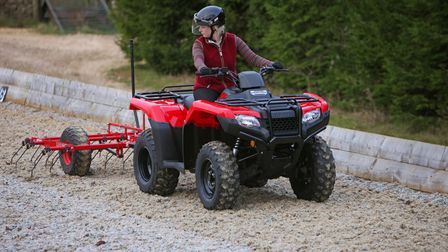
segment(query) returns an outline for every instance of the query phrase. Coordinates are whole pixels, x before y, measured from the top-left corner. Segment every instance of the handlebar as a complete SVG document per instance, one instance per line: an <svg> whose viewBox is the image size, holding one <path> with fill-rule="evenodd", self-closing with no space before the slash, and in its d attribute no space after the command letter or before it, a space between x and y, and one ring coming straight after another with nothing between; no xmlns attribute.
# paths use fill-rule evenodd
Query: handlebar
<svg viewBox="0 0 448 252"><path fill-rule="evenodd" d="M205 74L197 73L199 76L204 77L230 77L233 79L238 79L238 75L234 72L230 70L226 67L222 68L211 68L211 73L209 74ZM287 69L278 69L271 66L265 66L260 68L259 73L263 76L267 74L270 74L274 72L286 72L289 70Z"/></svg>
<svg viewBox="0 0 448 252"><path fill-rule="evenodd" d="M286 72L289 70L284 68L282 69L275 68L271 66L265 66L261 68L260 69L259 73L263 76L267 74L270 74L274 72Z"/></svg>
<svg viewBox="0 0 448 252"><path fill-rule="evenodd" d="M230 70L226 67L222 68L211 68L210 70L211 74L206 74L196 73L201 77L220 77L227 78L234 83L238 88L239 86L239 79L238 74ZM287 69L281 69L275 68L271 66L265 66L260 68L259 72L261 76L264 76L268 74L272 74L274 72L285 72L289 70Z"/></svg>

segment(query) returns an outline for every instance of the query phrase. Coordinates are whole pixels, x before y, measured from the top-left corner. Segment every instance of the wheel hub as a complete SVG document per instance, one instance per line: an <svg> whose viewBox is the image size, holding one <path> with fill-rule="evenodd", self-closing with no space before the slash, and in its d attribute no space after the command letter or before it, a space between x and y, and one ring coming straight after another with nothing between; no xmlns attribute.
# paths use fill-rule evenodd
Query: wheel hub
<svg viewBox="0 0 448 252"><path fill-rule="evenodd" d="M146 148L144 148L140 151L138 159L139 163L138 165L141 176L145 181L149 181L151 179L152 173L152 162L149 152Z"/></svg>
<svg viewBox="0 0 448 252"><path fill-rule="evenodd" d="M65 165L67 165L67 166L71 164L72 160L72 152L68 151L64 151L66 152L63 152L62 156L63 162L64 160Z"/></svg>
<svg viewBox="0 0 448 252"><path fill-rule="evenodd" d="M209 198L212 198L214 194L216 185L216 178L212 163L211 164L210 160L206 160L202 170L203 177L202 175L203 180L202 182L204 189L206 193Z"/></svg>

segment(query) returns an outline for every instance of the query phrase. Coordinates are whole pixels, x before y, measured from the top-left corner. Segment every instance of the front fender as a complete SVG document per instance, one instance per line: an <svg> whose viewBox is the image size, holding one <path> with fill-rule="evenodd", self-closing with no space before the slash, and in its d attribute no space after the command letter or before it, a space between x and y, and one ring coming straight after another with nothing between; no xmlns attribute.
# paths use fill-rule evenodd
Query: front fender
<svg viewBox="0 0 448 252"><path fill-rule="evenodd" d="M187 113L185 121L186 124L190 123L195 125L199 127L208 127L217 128L219 127L219 123L216 118L218 116L223 118L234 119L237 114L252 116L260 118L260 113L256 111L243 107L232 107L220 104L213 102L203 100L200 100L193 102L191 107Z"/></svg>

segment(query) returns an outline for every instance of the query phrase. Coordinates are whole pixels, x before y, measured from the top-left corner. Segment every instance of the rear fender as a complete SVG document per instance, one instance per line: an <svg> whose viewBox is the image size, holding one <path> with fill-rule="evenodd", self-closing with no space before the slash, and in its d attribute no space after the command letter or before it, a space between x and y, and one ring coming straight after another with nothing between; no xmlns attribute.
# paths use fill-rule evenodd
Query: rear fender
<svg viewBox="0 0 448 252"><path fill-rule="evenodd" d="M148 118L156 122L163 123L168 123L172 127L183 127L185 120L187 112L184 106L177 103L172 100L167 100L149 101L141 99L136 98L132 98L130 102L129 110L140 110L144 112Z"/></svg>
<svg viewBox="0 0 448 252"><path fill-rule="evenodd" d="M184 106L180 105L173 101L165 100L151 101L135 98L131 98L129 109L134 110L141 110L148 118L153 134L157 152L157 161L160 167L164 167L164 161L173 162L182 162L182 130L184 123L186 112Z"/></svg>
<svg viewBox="0 0 448 252"><path fill-rule="evenodd" d="M164 167L163 163L164 161L175 162L182 162L182 127L173 127L167 123L161 122L157 122L153 120L149 119L149 120L153 134L157 152L157 160L160 167Z"/></svg>

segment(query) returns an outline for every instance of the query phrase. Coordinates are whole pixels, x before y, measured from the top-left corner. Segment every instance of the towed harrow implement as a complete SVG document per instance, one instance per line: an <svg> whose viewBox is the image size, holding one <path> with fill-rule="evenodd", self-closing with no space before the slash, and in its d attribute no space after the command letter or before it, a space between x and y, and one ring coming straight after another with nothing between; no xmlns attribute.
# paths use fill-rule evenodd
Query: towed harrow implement
<svg viewBox="0 0 448 252"><path fill-rule="evenodd" d="M31 177L33 177L33 173L36 167L43 157L47 155L45 163L45 167L50 166L50 171L57 161L59 159L65 173L73 175L75 174L82 176L87 174L89 170L91 161L100 153L104 150L107 151L105 166L110 159L114 156L123 159L123 166L132 154L132 152L125 158L126 153L133 147L139 134L143 131L143 129L115 123L109 123L107 133L88 135L81 127L70 127L66 128L60 137L47 137L43 138L31 137L24 139L21 146L13 155L9 164L14 164L16 169L18 163L27 152L37 146L30 159L32 164Z"/></svg>

